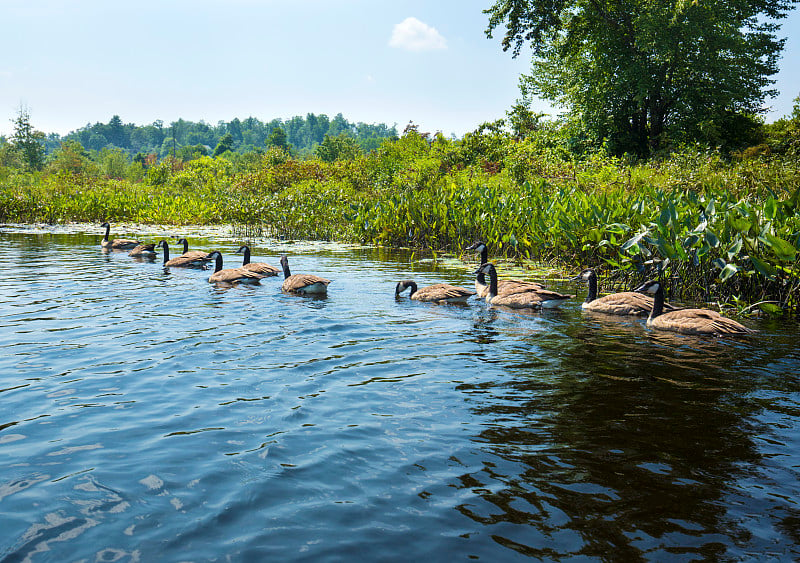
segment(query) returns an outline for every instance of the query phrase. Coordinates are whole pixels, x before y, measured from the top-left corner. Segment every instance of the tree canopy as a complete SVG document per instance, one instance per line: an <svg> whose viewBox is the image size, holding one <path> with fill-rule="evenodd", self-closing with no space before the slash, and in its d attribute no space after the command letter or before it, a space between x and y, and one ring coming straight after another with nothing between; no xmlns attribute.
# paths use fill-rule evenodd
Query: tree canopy
<svg viewBox="0 0 800 563"><path fill-rule="evenodd" d="M47 137L46 142L48 153L53 153L64 141L77 141L87 150L99 151L110 146L120 148L132 156L138 153L155 154L161 157L172 154L173 148L178 152L196 152L203 146L211 153L225 139L224 149L241 154L262 150L272 146L279 146L299 154L311 155L327 135L335 136L346 134L354 138L361 150L367 152L378 147L383 140L397 137L396 127L383 124L352 123L338 113L332 120L325 114L308 113L305 117L299 116L284 120L275 118L267 123L253 117L243 119L235 118L228 122L220 121L216 125L179 119L167 125L160 120L148 125L137 125L123 122L119 115L112 116L108 123L89 124L62 137L54 134Z"/></svg>
<svg viewBox="0 0 800 563"><path fill-rule="evenodd" d="M535 94L565 109L594 144L606 143L611 152L647 155L671 143L685 141L707 141L717 145L731 138L746 136L747 120L763 112L764 99L777 93L770 89L784 41L775 35L781 27L776 23L800 0L727 0L712 2L705 0L555 0L544 2L533 0L497 0L485 13L489 14L488 36L505 24L502 46L517 56L526 43L533 50L532 73L521 80L523 95Z"/></svg>

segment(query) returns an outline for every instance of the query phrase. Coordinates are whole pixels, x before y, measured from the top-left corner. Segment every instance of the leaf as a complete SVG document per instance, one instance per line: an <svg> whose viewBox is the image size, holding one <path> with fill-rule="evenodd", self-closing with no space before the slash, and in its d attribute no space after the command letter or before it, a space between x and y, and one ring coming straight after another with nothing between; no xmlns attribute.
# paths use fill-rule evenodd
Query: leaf
<svg viewBox="0 0 800 563"><path fill-rule="evenodd" d="M776 270L774 266L753 256L750 256L751 263L753 264L754 269L762 275L768 278L772 278L776 275Z"/></svg>
<svg viewBox="0 0 800 563"><path fill-rule="evenodd" d="M778 205L776 201L771 195L767 200L764 207L764 212L766 217L770 220L774 220L777 214Z"/></svg>
<svg viewBox="0 0 800 563"><path fill-rule="evenodd" d="M717 236L712 232L708 230L705 234L705 241L709 246L713 247L717 247L719 244L719 240Z"/></svg>
<svg viewBox="0 0 800 563"><path fill-rule="evenodd" d="M742 246L742 239L738 234L735 240L727 247L726 251L729 261L733 259L737 255L738 255L741 250Z"/></svg>
<svg viewBox="0 0 800 563"><path fill-rule="evenodd" d="M723 269L727 266L726 262L721 258L715 258L712 262L713 265L722 270Z"/></svg>
<svg viewBox="0 0 800 563"><path fill-rule="evenodd" d="M684 248L688 250L692 247L700 240L698 236L696 235L689 235L683 240L682 244Z"/></svg>
<svg viewBox="0 0 800 563"><path fill-rule="evenodd" d="M772 303L759 303L758 305L761 310L771 315L779 315L783 314L783 309L779 305Z"/></svg>
<svg viewBox="0 0 800 563"><path fill-rule="evenodd" d="M646 231L644 231L631 238L622 245L621 248L622 251L626 251L630 248L638 244L644 236L645 236L649 233Z"/></svg>
<svg viewBox="0 0 800 563"><path fill-rule="evenodd" d="M747 233L751 229L752 225L750 221L746 218L742 217L739 217L730 219L730 224L733 229L741 233Z"/></svg>
<svg viewBox="0 0 800 563"><path fill-rule="evenodd" d="M721 281L725 281L738 273L738 267L734 264L728 263L722 270L719 276Z"/></svg>
<svg viewBox="0 0 800 563"><path fill-rule="evenodd" d="M787 241L783 239L770 234L765 234L765 237L758 237L767 244L780 260L785 261L794 261L797 251L793 245Z"/></svg>

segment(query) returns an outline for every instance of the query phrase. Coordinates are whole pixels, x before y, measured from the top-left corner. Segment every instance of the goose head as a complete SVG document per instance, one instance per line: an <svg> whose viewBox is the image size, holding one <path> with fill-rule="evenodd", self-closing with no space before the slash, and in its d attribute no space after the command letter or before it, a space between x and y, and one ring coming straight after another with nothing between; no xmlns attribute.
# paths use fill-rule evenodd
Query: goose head
<svg viewBox="0 0 800 563"><path fill-rule="evenodd" d="M592 277L596 278L596 274L593 268L587 268L583 270L577 275L569 280L572 281L589 281Z"/></svg>
<svg viewBox="0 0 800 563"><path fill-rule="evenodd" d="M475 241L475 242L464 250L468 251L473 250L477 254L483 252L483 250L487 248L484 242L482 241Z"/></svg>
<svg viewBox="0 0 800 563"><path fill-rule="evenodd" d="M661 286L660 282L653 280L648 280L640 286L633 291L641 293L649 294L653 294L657 293Z"/></svg>
<svg viewBox="0 0 800 563"><path fill-rule="evenodd" d="M411 295L416 291L417 287L415 282L411 280L405 280L397 283L395 291L395 296L397 297L407 289L412 288Z"/></svg>

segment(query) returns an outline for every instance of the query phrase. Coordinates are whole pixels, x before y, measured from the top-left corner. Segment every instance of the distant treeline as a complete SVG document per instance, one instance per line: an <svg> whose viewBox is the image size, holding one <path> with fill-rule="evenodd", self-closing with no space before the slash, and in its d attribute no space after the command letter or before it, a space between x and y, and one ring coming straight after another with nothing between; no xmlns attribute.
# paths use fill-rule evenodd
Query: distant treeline
<svg viewBox="0 0 800 563"><path fill-rule="evenodd" d="M167 156L182 148L205 147L210 154L222 141L230 146L233 152L242 153L256 152L274 144L284 145L299 155L310 154L328 136L334 137L345 135L352 137L364 152L374 150L386 139L397 138L396 125L356 123L350 122L339 113L332 119L323 114L308 113L305 117L297 116L285 120L279 119L263 122L253 116L242 120L235 118L229 122L221 121L214 125L180 119L167 125L159 120L149 125L124 124L119 115L114 115L108 123L89 124L66 135L48 134L44 142L47 155L56 150L66 141L78 141L85 149L99 151L105 148L116 147L124 150L131 156L138 154L155 154L159 157Z"/></svg>

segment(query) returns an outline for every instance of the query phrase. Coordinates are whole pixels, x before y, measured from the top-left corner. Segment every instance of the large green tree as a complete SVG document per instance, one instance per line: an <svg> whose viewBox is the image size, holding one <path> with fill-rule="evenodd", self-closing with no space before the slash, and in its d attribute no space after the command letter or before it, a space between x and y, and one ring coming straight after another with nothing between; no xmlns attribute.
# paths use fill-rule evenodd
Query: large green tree
<svg viewBox="0 0 800 563"><path fill-rule="evenodd" d="M44 142L46 137L43 132L34 130L32 126L28 109L24 107L20 107L16 118L12 121L14 125L14 131L10 139L12 145L15 152L19 155L20 159L25 167L30 170L40 170L44 164L45 152Z"/></svg>
<svg viewBox="0 0 800 563"><path fill-rule="evenodd" d="M532 73L522 79L523 93L531 93L555 103L578 121L595 144L605 142L613 152L645 155L674 141L703 140L705 132L713 131L717 138L734 116L754 116L762 112L764 99L777 93L770 89L784 41L776 36L779 21L799 0L498 0L485 12L490 16L487 36L505 24L502 46L517 56L527 42L533 50Z"/></svg>

